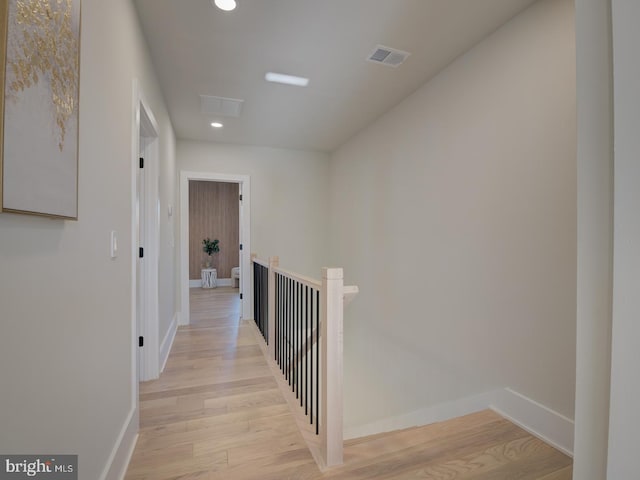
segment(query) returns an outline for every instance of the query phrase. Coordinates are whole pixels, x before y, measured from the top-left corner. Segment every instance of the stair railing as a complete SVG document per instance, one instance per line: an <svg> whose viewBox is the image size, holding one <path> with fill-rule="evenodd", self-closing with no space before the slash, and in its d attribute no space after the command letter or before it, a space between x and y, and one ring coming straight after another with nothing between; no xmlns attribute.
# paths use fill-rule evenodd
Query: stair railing
<svg viewBox="0 0 640 480"><path fill-rule="evenodd" d="M311 452L322 469L342 464L343 460L343 308L358 292L358 286L344 286L342 268L323 268L320 281L279 268L279 257L270 257L268 261L259 260L253 253L254 319L266 343L266 350L270 363L279 370L298 409L297 414L305 414L318 441L308 441Z"/></svg>

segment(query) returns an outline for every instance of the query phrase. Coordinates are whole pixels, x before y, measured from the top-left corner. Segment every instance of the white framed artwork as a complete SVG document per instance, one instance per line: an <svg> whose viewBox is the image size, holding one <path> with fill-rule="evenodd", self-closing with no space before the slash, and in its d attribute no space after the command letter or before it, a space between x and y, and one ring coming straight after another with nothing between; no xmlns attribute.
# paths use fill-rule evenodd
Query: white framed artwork
<svg viewBox="0 0 640 480"><path fill-rule="evenodd" d="M0 57L3 73L0 79L1 99L0 133L2 137L0 156L1 193L0 206L2 211L77 220L78 212L78 160L80 13L80 0L0 0L0 20L1 32Z"/></svg>

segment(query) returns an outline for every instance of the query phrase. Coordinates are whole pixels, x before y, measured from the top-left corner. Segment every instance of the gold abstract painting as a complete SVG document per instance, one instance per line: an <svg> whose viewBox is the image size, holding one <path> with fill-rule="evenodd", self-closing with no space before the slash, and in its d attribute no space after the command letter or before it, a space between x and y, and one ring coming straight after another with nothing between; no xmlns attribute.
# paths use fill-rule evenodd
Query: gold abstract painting
<svg viewBox="0 0 640 480"><path fill-rule="evenodd" d="M78 205L78 121L80 29L80 0L0 0L0 21L2 26L0 55L3 71L0 87L2 91L0 128L2 132L1 173L1 211L77 219Z"/></svg>

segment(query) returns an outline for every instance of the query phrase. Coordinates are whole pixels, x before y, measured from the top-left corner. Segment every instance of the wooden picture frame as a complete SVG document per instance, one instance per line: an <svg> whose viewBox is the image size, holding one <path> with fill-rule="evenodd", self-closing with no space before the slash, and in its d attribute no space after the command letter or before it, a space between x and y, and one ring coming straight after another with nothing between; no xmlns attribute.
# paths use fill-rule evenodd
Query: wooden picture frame
<svg viewBox="0 0 640 480"><path fill-rule="evenodd" d="M78 219L78 179L80 20L80 0L0 0L0 184L0 211L74 220Z"/></svg>

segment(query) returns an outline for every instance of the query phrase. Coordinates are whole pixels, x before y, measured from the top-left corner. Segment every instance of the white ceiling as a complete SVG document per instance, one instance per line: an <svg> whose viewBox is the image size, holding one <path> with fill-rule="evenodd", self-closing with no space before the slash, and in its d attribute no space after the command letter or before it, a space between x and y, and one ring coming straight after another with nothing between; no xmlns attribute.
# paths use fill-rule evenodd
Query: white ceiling
<svg viewBox="0 0 640 480"><path fill-rule="evenodd" d="M178 138L331 152L418 88L440 70L535 0L237 0L238 6L234 12L224 12L212 6L209 0L134 0ZM244 99L240 118L218 118L200 113L200 94ZM367 62L366 58L378 44L410 52L411 56L398 69ZM301 75L311 79L308 88L292 87L265 82L264 75L269 71ZM225 128L214 130L209 124L215 120L221 120Z"/></svg>

